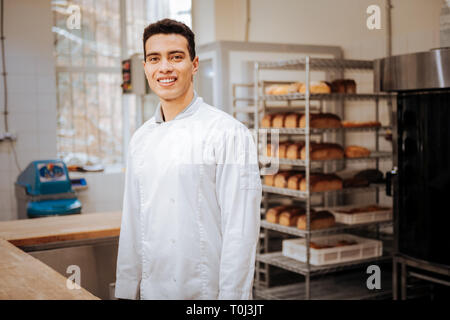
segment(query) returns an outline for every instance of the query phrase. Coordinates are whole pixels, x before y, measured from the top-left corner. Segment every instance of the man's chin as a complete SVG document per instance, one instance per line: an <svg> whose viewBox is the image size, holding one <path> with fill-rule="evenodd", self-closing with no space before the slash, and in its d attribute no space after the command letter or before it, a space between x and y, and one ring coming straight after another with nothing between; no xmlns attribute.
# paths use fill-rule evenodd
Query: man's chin
<svg viewBox="0 0 450 320"><path fill-rule="evenodd" d="M180 92L176 90L157 90L155 92L160 99L167 101L175 100L181 96Z"/></svg>

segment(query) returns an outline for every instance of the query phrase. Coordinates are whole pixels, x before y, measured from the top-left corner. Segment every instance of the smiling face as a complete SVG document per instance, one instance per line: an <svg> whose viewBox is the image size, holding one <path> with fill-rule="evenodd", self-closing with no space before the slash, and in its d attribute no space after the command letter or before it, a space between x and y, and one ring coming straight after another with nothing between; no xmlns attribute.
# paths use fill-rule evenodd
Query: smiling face
<svg viewBox="0 0 450 320"><path fill-rule="evenodd" d="M144 63L144 69L150 87L162 100L171 101L184 98L193 88L193 75L198 71L198 56L191 60L188 49L188 42L184 36L177 34L156 34L147 39L145 46L146 55Z"/></svg>

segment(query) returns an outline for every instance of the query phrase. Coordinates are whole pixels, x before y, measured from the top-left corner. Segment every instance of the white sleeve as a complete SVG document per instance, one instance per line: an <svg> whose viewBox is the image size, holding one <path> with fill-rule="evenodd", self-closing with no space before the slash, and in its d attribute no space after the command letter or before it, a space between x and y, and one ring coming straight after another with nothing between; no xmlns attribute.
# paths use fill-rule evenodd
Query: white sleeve
<svg viewBox="0 0 450 320"><path fill-rule="evenodd" d="M216 170L216 193L221 212L222 247L219 279L219 299L252 299L252 292L257 245L260 228L260 206L262 194L262 190L255 144L249 131L245 126L236 130L228 131L224 138L222 138L216 154L217 165Z"/></svg>
<svg viewBox="0 0 450 320"><path fill-rule="evenodd" d="M134 173L132 154L130 145L129 153L127 159L127 165L125 175L125 184L121 225L118 252L116 275L115 294L115 298L128 299L139 299L139 291L141 276L141 261L140 224L140 204L139 187L135 172Z"/></svg>

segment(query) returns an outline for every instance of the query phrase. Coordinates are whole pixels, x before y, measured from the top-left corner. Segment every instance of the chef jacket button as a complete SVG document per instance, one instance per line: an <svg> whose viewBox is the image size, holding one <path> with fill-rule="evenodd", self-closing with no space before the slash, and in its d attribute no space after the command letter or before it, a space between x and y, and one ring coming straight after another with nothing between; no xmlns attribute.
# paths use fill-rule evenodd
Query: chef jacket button
<svg viewBox="0 0 450 320"><path fill-rule="evenodd" d="M175 244L175 240L173 239L171 239L172 244Z"/></svg>
<svg viewBox="0 0 450 320"><path fill-rule="evenodd" d="M170 198L170 202L173 203L175 203L175 200L172 198Z"/></svg>
<svg viewBox="0 0 450 320"><path fill-rule="evenodd" d="M176 280L177 279L173 278L173 281L176 282Z"/></svg>

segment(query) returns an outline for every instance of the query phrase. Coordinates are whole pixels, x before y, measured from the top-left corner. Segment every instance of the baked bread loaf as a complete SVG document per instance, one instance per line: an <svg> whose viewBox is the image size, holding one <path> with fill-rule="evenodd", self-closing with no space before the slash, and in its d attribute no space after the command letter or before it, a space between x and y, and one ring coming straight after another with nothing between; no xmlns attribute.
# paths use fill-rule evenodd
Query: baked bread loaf
<svg viewBox="0 0 450 320"><path fill-rule="evenodd" d="M361 187L365 187L369 185L369 181L367 179L359 177L360 178L351 177L353 178L348 178L343 180L343 186L344 188Z"/></svg>
<svg viewBox="0 0 450 320"><path fill-rule="evenodd" d="M331 82L331 91L334 93L344 93L346 92L345 87L344 79L338 79Z"/></svg>
<svg viewBox="0 0 450 320"><path fill-rule="evenodd" d="M370 152L371 153L369 149L359 146L347 146L345 150L345 156L348 158L355 158L366 157L370 156Z"/></svg>
<svg viewBox="0 0 450 320"><path fill-rule="evenodd" d="M297 225L297 221L300 216L305 210L299 207L295 207L282 211L279 218L279 223L280 225L289 226L295 226Z"/></svg>
<svg viewBox="0 0 450 320"><path fill-rule="evenodd" d="M299 89L301 85L301 83L297 82L290 84L277 84L266 87L265 92L268 95L280 95L293 93L298 92Z"/></svg>
<svg viewBox="0 0 450 320"><path fill-rule="evenodd" d="M344 179L344 188L355 187L363 187L367 186L371 183L383 183L384 181L383 173L381 171L374 169L365 169L355 174L353 177Z"/></svg>
<svg viewBox="0 0 450 320"><path fill-rule="evenodd" d="M295 113L291 113L287 115L285 119L285 127L288 128L298 128L299 126L299 120L301 116L301 114Z"/></svg>
<svg viewBox="0 0 450 320"><path fill-rule="evenodd" d="M340 128L341 126L341 121L340 117L334 114L330 113L313 113L311 114L310 115L310 128ZM300 119L299 124L300 128L305 128L306 126L306 117L307 116L303 115Z"/></svg>
<svg viewBox="0 0 450 320"><path fill-rule="evenodd" d="M268 128L272 127L272 123L273 119L275 116L275 114L266 114L261 121L261 127L264 128Z"/></svg>
<svg viewBox="0 0 450 320"><path fill-rule="evenodd" d="M272 175L265 175L263 179L265 185L268 186L274 186L274 181L276 174Z"/></svg>
<svg viewBox="0 0 450 320"><path fill-rule="evenodd" d="M364 122L352 121L341 121L342 127L349 128L353 128L372 127L380 127L381 125L382 124L378 121L368 121Z"/></svg>
<svg viewBox="0 0 450 320"><path fill-rule="evenodd" d="M295 173L291 171L285 171L287 172L282 172L278 173L275 175L274 184L275 187L284 188L288 187L287 186L287 182L289 177L297 173L295 171Z"/></svg>
<svg viewBox="0 0 450 320"><path fill-rule="evenodd" d="M315 230L320 229L329 228L335 225L335 218L333 214L328 211L324 210L323 211L315 212L311 212L310 221L310 230ZM306 230L306 213L305 213L298 218L297 223L297 228L302 230Z"/></svg>
<svg viewBox="0 0 450 320"><path fill-rule="evenodd" d="M272 95L275 89L278 85L269 85L271 86L267 86L265 89L265 94L268 95Z"/></svg>
<svg viewBox="0 0 450 320"><path fill-rule="evenodd" d="M335 247L339 247L353 245L357 244L357 242L353 240L341 240L337 242L334 246Z"/></svg>
<svg viewBox="0 0 450 320"><path fill-rule="evenodd" d="M341 178L334 174L314 173L310 175L310 192L321 192L326 191L341 190L343 187L343 182ZM306 183L306 177L301 180L300 185L300 190L305 192L307 188Z"/></svg>
<svg viewBox="0 0 450 320"><path fill-rule="evenodd" d="M334 246L328 245L324 245L316 243L311 241L310 244L310 248L315 249L322 249L331 248Z"/></svg>
<svg viewBox="0 0 450 320"><path fill-rule="evenodd" d="M344 209L336 210L336 212L341 213L348 214L367 213L367 212L382 211L388 210L391 208L375 205L369 205L367 206L359 207L348 209Z"/></svg>
<svg viewBox="0 0 450 320"><path fill-rule="evenodd" d="M310 84L310 94L326 94L331 93L331 88L329 83L324 81L311 81ZM306 93L306 84L302 83L299 89L300 94L301 93Z"/></svg>
<svg viewBox="0 0 450 320"><path fill-rule="evenodd" d="M272 121L272 127L277 128L283 128L285 125L285 120L288 113L279 113L275 115Z"/></svg>
<svg viewBox="0 0 450 320"><path fill-rule="evenodd" d="M345 92L348 94L355 94L356 92L356 82L352 79L346 79L344 83L345 83Z"/></svg>
<svg viewBox="0 0 450 320"><path fill-rule="evenodd" d="M289 145L293 143L289 142L280 142L278 146L278 151L277 153L275 149L275 155L274 153L273 157L286 158L286 151ZM268 157L272 157L272 154L271 145L269 142L266 147L267 148L266 151Z"/></svg>
<svg viewBox="0 0 450 320"><path fill-rule="evenodd" d="M356 241L352 240L341 240L333 244L327 244L329 245L314 243L316 242L310 242L310 248L317 249L321 249L339 247L352 245L356 245L357 243Z"/></svg>
<svg viewBox="0 0 450 320"><path fill-rule="evenodd" d="M356 93L356 82L352 79L338 79L331 82L331 91L334 93L347 93L352 94Z"/></svg>
<svg viewBox="0 0 450 320"><path fill-rule="evenodd" d="M369 183L383 183L384 181L384 177L382 172L376 169L365 169L355 174L354 178L363 178L369 181Z"/></svg>
<svg viewBox="0 0 450 320"><path fill-rule="evenodd" d="M289 177L288 179L287 186L288 189L299 190L301 180L306 176L302 173L300 173Z"/></svg>
<svg viewBox="0 0 450 320"><path fill-rule="evenodd" d="M301 151L305 144L304 140L299 142L293 143L287 146L286 153L286 158L291 159L299 159L300 157Z"/></svg>
<svg viewBox="0 0 450 320"><path fill-rule="evenodd" d="M339 144L331 143L310 143L310 160L327 160L340 159L344 158L344 150ZM304 160L306 159L306 146L301 149L300 156L301 159Z"/></svg>
<svg viewBox="0 0 450 320"><path fill-rule="evenodd" d="M270 208L267 212L265 216L266 221L273 223L279 223L279 217L281 213L282 212L287 209L291 208L293 206L282 205L280 206L278 206Z"/></svg>

